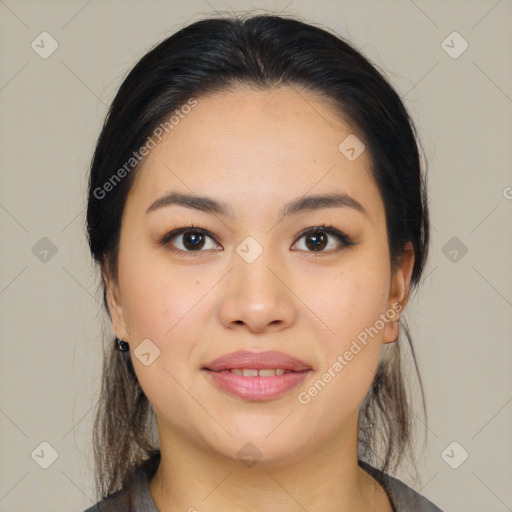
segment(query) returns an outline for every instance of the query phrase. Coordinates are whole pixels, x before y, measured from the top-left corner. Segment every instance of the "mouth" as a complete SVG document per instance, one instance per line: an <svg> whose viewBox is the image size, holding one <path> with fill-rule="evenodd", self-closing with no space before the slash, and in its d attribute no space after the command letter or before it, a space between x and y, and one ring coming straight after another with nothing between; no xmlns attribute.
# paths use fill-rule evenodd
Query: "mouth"
<svg viewBox="0 0 512 512"><path fill-rule="evenodd" d="M209 363L202 368L211 380L212 384L222 391L235 396L244 400L261 401L276 399L282 396L300 384L312 370L310 366L299 359L280 352L264 352L258 353L243 351L225 355Z"/></svg>
<svg viewBox="0 0 512 512"><path fill-rule="evenodd" d="M281 368L276 369L272 368L260 368L262 369L254 368L247 368L243 369L237 368L238 369L231 368L233 369L219 370L222 372L229 372L246 377L257 377L257 376L266 378L281 375L285 373L289 373L294 370L285 370Z"/></svg>

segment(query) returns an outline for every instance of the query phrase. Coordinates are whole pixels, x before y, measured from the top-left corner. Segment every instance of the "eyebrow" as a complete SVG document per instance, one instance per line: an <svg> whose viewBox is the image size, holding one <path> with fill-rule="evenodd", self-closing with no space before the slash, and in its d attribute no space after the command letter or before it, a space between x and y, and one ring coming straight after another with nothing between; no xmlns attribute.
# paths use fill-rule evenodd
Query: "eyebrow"
<svg viewBox="0 0 512 512"><path fill-rule="evenodd" d="M319 209L338 207L344 207L353 209L367 216L368 213L359 201L344 193L335 193L330 194L302 196L286 204L279 212L279 219L298 214ZM147 209L146 214L172 205L176 205L234 219L231 207L227 204L209 197L175 192L171 192L155 200Z"/></svg>

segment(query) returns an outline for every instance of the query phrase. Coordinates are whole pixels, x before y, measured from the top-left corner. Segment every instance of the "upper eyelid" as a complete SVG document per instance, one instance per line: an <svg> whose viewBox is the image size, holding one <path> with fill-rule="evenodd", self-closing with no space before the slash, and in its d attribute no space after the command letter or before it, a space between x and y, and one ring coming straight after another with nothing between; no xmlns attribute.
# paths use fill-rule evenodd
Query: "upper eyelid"
<svg viewBox="0 0 512 512"><path fill-rule="evenodd" d="M351 237L343 231L333 226L325 226L319 225L317 226L313 226L306 228L296 235L293 246L303 237L314 230L323 231L332 236L338 239L339 242L345 245L357 245L358 242L353 241L352 237ZM180 236L189 231L193 232L195 231L203 234L211 238L216 244L221 245L215 236L209 230L196 226L186 226L172 230L162 237L162 243L166 244L171 242L175 238ZM184 251L180 249L176 250L188 253L192 253L207 252L202 250L194 251ZM321 252L332 252L330 251L318 251Z"/></svg>

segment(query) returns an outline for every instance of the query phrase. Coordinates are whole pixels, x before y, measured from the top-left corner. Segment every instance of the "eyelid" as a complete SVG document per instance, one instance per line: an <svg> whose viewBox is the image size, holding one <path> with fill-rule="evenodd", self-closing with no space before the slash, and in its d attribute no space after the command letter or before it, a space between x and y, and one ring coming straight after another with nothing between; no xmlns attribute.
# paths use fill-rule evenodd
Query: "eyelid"
<svg viewBox="0 0 512 512"><path fill-rule="evenodd" d="M309 253L314 255L329 254L357 245L359 242L354 241L350 236L332 225L328 225L324 224L308 227L299 233L294 240L292 247L296 245L300 239L309 233L319 231L326 233L337 239L342 248L326 251L300 251L302 252ZM173 230L164 235L160 241L160 245L167 245L175 238L187 232L197 232L212 239L217 245L221 245L213 234L207 230L193 224ZM193 251L185 251L171 246L171 251L180 254L185 254L194 256L207 251L203 250Z"/></svg>
<svg viewBox="0 0 512 512"><path fill-rule="evenodd" d="M166 245L170 244L171 240L187 232L197 232L212 239L217 245L221 245L220 244L214 235L207 230L192 224L184 227L172 230L163 236L160 241L160 245ZM184 251L171 246L171 251L181 254L188 254L195 255L202 252L208 252L203 250L195 251Z"/></svg>
<svg viewBox="0 0 512 512"><path fill-rule="evenodd" d="M348 248L358 244L348 235L344 232L337 228L332 225L326 225L324 222L323 224L316 226L309 227L305 229L297 235L296 240L292 246L296 244L302 237L311 232L321 231L326 233L332 236L338 240L342 244L343 248ZM336 249L329 251L305 251L312 254L329 254L335 252L340 249Z"/></svg>

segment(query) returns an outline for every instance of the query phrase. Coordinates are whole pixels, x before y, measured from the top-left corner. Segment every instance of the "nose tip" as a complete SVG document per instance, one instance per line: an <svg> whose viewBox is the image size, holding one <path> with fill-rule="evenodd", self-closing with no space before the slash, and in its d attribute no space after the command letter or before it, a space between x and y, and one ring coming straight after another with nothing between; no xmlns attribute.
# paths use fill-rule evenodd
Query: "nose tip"
<svg viewBox="0 0 512 512"><path fill-rule="evenodd" d="M280 330L292 324L296 315L295 309L290 292L272 269L262 260L249 264L241 260L228 275L222 289L222 299L219 311L221 321L227 328L243 328L244 326L253 332L262 332L269 329L273 331Z"/></svg>
<svg viewBox="0 0 512 512"><path fill-rule="evenodd" d="M272 320L268 323L266 319L263 314L259 320L259 321L253 313L250 324L243 320L235 320L233 323L237 325L241 325L242 326L247 324L251 331L258 332L263 332L266 328L271 327L280 327L284 323L283 320Z"/></svg>

